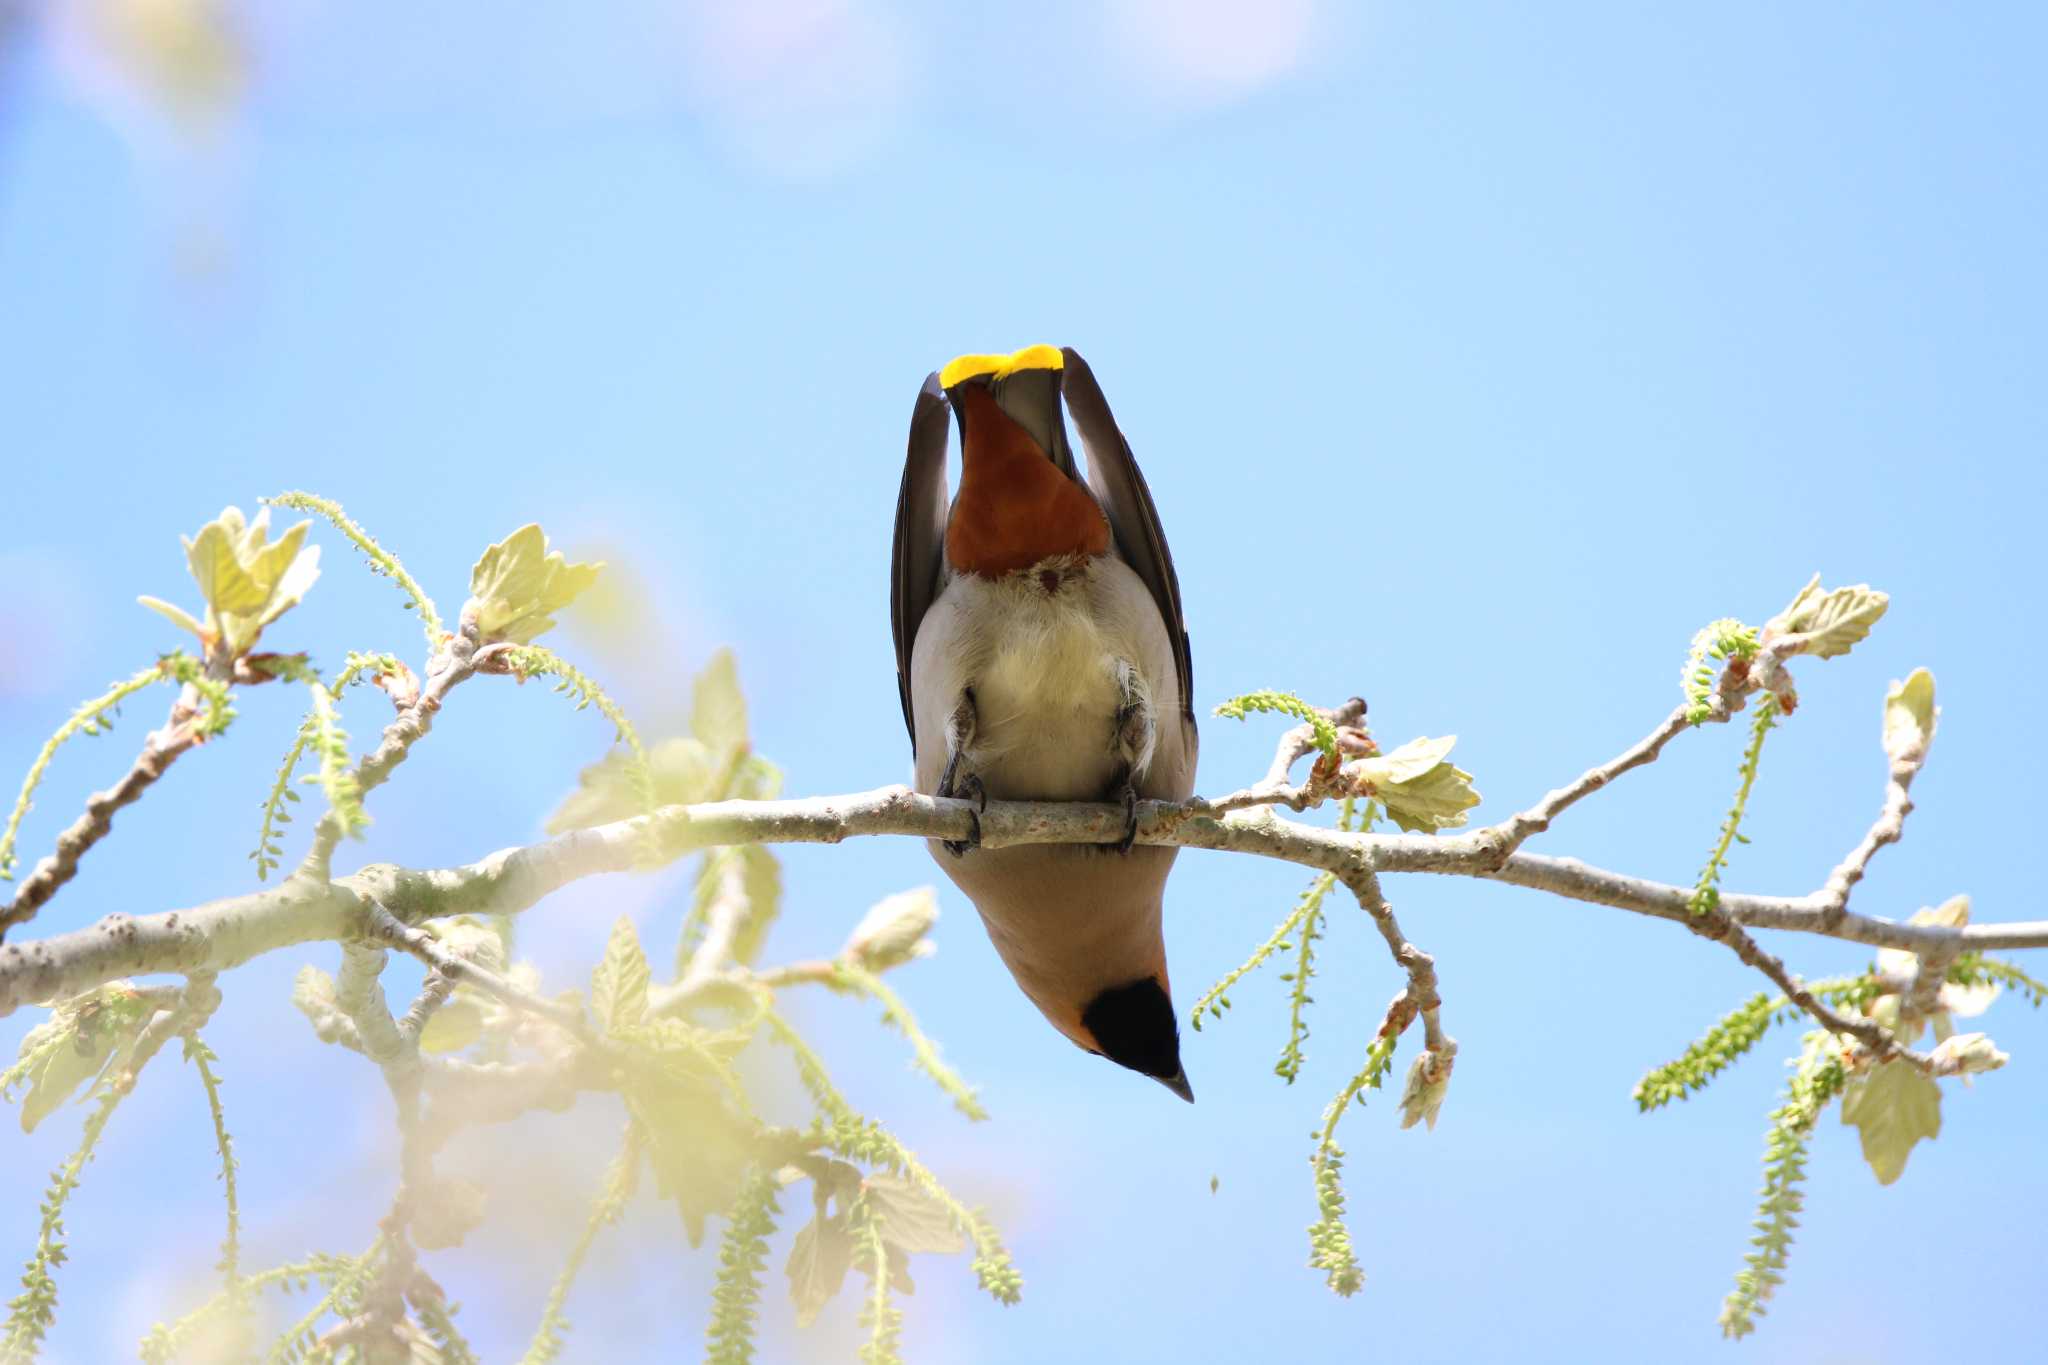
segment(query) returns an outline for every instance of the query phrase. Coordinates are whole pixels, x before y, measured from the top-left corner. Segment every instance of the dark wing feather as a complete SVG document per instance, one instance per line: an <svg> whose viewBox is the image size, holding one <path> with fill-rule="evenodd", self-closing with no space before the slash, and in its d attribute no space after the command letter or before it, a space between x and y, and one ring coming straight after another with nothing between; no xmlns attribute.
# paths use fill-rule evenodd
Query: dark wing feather
<svg viewBox="0 0 2048 1365"><path fill-rule="evenodd" d="M914 407L895 522L891 582L891 615L902 709L915 746L915 729L910 668L912 650L919 626L938 592L948 508L946 466L950 409L935 372L925 380Z"/></svg>
<svg viewBox="0 0 2048 1365"><path fill-rule="evenodd" d="M1177 577L1152 497L1136 462L1087 363L1073 348L1063 348L1062 391L1068 410L1080 434L1087 461L1087 481L1108 517L1121 554L1150 590L1174 642L1185 719L1193 721L1192 663Z"/></svg>

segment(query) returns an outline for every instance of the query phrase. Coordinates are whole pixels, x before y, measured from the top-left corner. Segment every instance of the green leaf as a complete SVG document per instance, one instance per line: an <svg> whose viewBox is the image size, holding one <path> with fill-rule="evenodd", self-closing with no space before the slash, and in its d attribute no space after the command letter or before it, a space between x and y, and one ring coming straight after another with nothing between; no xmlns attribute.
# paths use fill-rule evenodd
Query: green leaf
<svg viewBox="0 0 2048 1365"><path fill-rule="evenodd" d="M1935 705L1935 683L1932 675L1926 668L1918 668L1904 682L1893 682L1887 690L1883 722L1883 745L1892 763L1917 764L1924 761L1935 731L1940 709Z"/></svg>
<svg viewBox="0 0 2048 1365"><path fill-rule="evenodd" d="M545 823L551 835L641 815L642 803L631 776L632 754L616 749L599 762L581 770L578 789L565 798ZM708 799L718 774L706 746L692 736L663 740L648 751L648 762L657 804L690 804Z"/></svg>
<svg viewBox="0 0 2048 1365"><path fill-rule="evenodd" d="M797 1233L786 1267L798 1327L808 1327L823 1307L841 1288L852 1263L853 1244L843 1216L828 1219L821 1211Z"/></svg>
<svg viewBox="0 0 2048 1365"><path fill-rule="evenodd" d="M555 625L552 613L561 610L595 582L603 565L594 563L568 563L561 552L547 550L547 541L538 524L528 524L486 550L472 569L471 597L482 642L528 643Z"/></svg>
<svg viewBox="0 0 2048 1365"><path fill-rule="evenodd" d="M907 1178L886 1173L875 1173L865 1178L863 1187L868 1204L880 1219L883 1238L892 1246L906 1253L955 1254L965 1249L966 1243L946 1206Z"/></svg>
<svg viewBox="0 0 2048 1365"><path fill-rule="evenodd" d="M216 614L251 613L263 608L269 595L242 562L238 552L245 528L240 509L230 506L214 521L204 526L195 537L184 540L190 572L209 608Z"/></svg>
<svg viewBox="0 0 2048 1365"><path fill-rule="evenodd" d="M658 1081L644 1080L627 1092L627 1104L645 1139L659 1194L676 1202L691 1246L701 1244L706 1219L729 1208L744 1179L753 1154L744 1132L724 1105L718 1092L707 1086L686 1085L667 1078Z"/></svg>
<svg viewBox="0 0 2048 1365"><path fill-rule="evenodd" d="M603 1028L610 1034L639 1023L645 1018L651 972L632 920L623 913L615 922L602 960L594 971L591 990L592 1008Z"/></svg>
<svg viewBox="0 0 2048 1365"><path fill-rule="evenodd" d="M1466 812L1480 804L1481 798L1471 785L1472 775L1445 761L1456 741L1455 735L1436 739L1416 739L1388 754L1352 761L1343 771L1356 782L1365 784L1396 825L1404 831L1430 833L1467 824Z"/></svg>
<svg viewBox="0 0 2048 1365"><path fill-rule="evenodd" d="M269 538L269 508L245 522L238 508L230 507L193 537L183 538L189 569L207 607L205 627L198 626L189 615L152 597L139 600L204 638L216 633L224 650L237 657L251 649L264 628L303 598L319 575L319 548L303 546L311 522L301 521L273 542Z"/></svg>
<svg viewBox="0 0 2048 1365"><path fill-rule="evenodd" d="M1447 736L1439 739L1417 738L1387 754L1360 760L1353 766L1376 785L1408 782L1425 775L1447 759L1456 742L1456 736Z"/></svg>
<svg viewBox="0 0 2048 1365"><path fill-rule="evenodd" d="M707 747L694 737L676 737L657 743L649 752L649 762L657 803L662 804L690 804L706 799L716 779L716 769Z"/></svg>
<svg viewBox="0 0 2048 1365"><path fill-rule="evenodd" d="M11 1096L16 1087L27 1086L21 1109L21 1128L28 1133L87 1082L102 1074L112 1060L132 1046L155 1007L128 982L119 980L56 1004L49 1018L31 1030L22 1040L16 1062L0 1079L0 1092Z"/></svg>
<svg viewBox="0 0 2048 1365"><path fill-rule="evenodd" d="M748 734L746 705L739 685L735 654L727 647L716 652L694 682L690 732L714 757L715 766L723 768L731 753L747 746Z"/></svg>
<svg viewBox="0 0 2048 1365"><path fill-rule="evenodd" d="M267 605L257 616L256 625L259 630L273 622L286 611L300 602L319 576L320 549L316 546L298 551L276 579ZM295 527L280 544L293 543L303 539L306 526L303 522L299 527Z"/></svg>
<svg viewBox="0 0 2048 1365"><path fill-rule="evenodd" d="M162 615L180 627L203 640L205 632L201 623L181 608L154 596L142 595L137 598L138 603Z"/></svg>
<svg viewBox="0 0 2048 1365"><path fill-rule="evenodd" d="M435 1054L459 1051L476 1042L483 1033L484 1012L477 1001L458 995L446 1003L429 1018L420 1035L419 1046L422 1052Z"/></svg>
<svg viewBox="0 0 2048 1365"><path fill-rule="evenodd" d="M1826 658L1844 654L1864 638L1888 608L1888 595L1861 584L1824 591L1817 574L1788 606L1764 626L1764 642L1796 641L1790 652Z"/></svg>
<svg viewBox="0 0 2048 1365"><path fill-rule="evenodd" d="M1893 1060L1882 1063L1868 1073L1850 1077L1842 1092L1842 1121L1859 1129L1863 1154L1881 1185L1890 1185L1902 1174L1911 1150L1919 1140L1936 1138L1940 1130L1940 1085L1908 1062Z"/></svg>

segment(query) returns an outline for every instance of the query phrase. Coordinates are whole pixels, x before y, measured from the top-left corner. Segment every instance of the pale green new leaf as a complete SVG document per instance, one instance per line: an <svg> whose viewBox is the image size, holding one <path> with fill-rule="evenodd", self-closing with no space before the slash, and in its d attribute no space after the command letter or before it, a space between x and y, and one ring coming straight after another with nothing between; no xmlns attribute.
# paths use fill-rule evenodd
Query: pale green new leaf
<svg viewBox="0 0 2048 1365"><path fill-rule="evenodd" d="M714 1089L680 1081L672 1068L661 1081L645 1078L626 1093L627 1106L644 1138L659 1194L675 1201L691 1246L701 1244L706 1219L729 1208L744 1179L754 1153L748 1136Z"/></svg>
<svg viewBox="0 0 2048 1365"><path fill-rule="evenodd" d="M797 1233L785 1268L795 1309L796 1324L808 1328L822 1308L841 1289L852 1263L853 1244L843 1216L827 1219L821 1211Z"/></svg>
<svg viewBox="0 0 2048 1365"><path fill-rule="evenodd" d="M1482 801L1471 785L1471 775L1446 761L1456 741L1455 735L1438 739L1417 739L1385 755L1353 761L1345 766L1345 774L1366 785L1398 827L1407 832L1431 832L1463 826L1467 821L1466 813Z"/></svg>
<svg viewBox="0 0 2048 1365"><path fill-rule="evenodd" d="M268 600L268 593L242 561L240 553L247 528L239 508L229 507L214 521L204 526L194 538L183 538L191 574L209 608L216 614L251 614L261 609ZM265 514L259 514L258 523L266 522Z"/></svg>
<svg viewBox="0 0 2048 1365"><path fill-rule="evenodd" d="M1415 739L1386 754L1359 760L1350 767L1375 785L1409 782L1426 774L1448 758L1456 742L1456 735L1435 739L1424 737Z"/></svg>
<svg viewBox="0 0 2048 1365"><path fill-rule="evenodd" d="M545 823L551 835L643 814L641 799L631 777L632 756L624 750L615 750L599 762L582 769L578 788L564 799ZM708 799L717 774L705 745L691 736L664 740L647 751L656 804L689 804Z"/></svg>
<svg viewBox="0 0 2048 1365"><path fill-rule="evenodd" d="M23 1037L15 1064L0 1078L0 1093L10 1097L17 1087L28 1087L21 1108L21 1128L27 1133L106 1067L111 1059L131 1046L154 1009L127 981L117 981L59 1003L48 1018Z"/></svg>
<svg viewBox="0 0 2048 1365"><path fill-rule="evenodd" d="M425 1053L435 1054L459 1051L478 1041L483 1031L484 1011L477 1001L458 994L430 1016L418 1039L420 1050Z"/></svg>
<svg viewBox="0 0 2048 1365"><path fill-rule="evenodd" d="M1764 627L1765 641L1796 640L1793 652L1826 658L1844 654L1864 638L1888 608L1888 595L1861 584L1824 591L1817 574L1790 604Z"/></svg>
<svg viewBox="0 0 2048 1365"><path fill-rule="evenodd" d="M1888 689L1884 706L1883 743L1888 757L1895 763L1919 763L1924 759L1935 733L1939 710L1935 703L1935 683L1932 675L1926 668L1918 668L1904 682L1893 682Z"/></svg>
<svg viewBox="0 0 2048 1365"><path fill-rule="evenodd" d="M953 1254L964 1250L966 1243L946 1206L910 1180L886 1172L867 1176L862 1185L868 1205L879 1219L884 1240L905 1253Z"/></svg>
<svg viewBox="0 0 2048 1365"><path fill-rule="evenodd" d="M717 772L707 745L695 738L686 736L667 739L654 745L649 752L649 763L657 804L689 804L707 799L717 778ZM621 799L631 799L629 790Z"/></svg>
<svg viewBox="0 0 2048 1365"><path fill-rule="evenodd" d="M691 733L714 757L720 767L733 751L746 745L748 738L746 705L739 684L735 657L731 649L719 649L695 680L692 697Z"/></svg>
<svg viewBox="0 0 2048 1365"><path fill-rule="evenodd" d="M1881 1185L1890 1185L1902 1174L1911 1150L1919 1140L1936 1138L1940 1130L1940 1088L1936 1081L1905 1061L1893 1060L1882 1063L1868 1073L1850 1077L1842 1092L1842 1121L1859 1129L1863 1154Z"/></svg>
<svg viewBox="0 0 2048 1365"><path fill-rule="evenodd" d="M591 990L592 1008L604 1030L614 1033L642 1022L646 1013L651 972L632 920L622 914L615 922L603 958L594 971Z"/></svg>
<svg viewBox="0 0 2048 1365"><path fill-rule="evenodd" d="M203 641L205 634L203 625L183 609L171 603L149 595L140 595L137 599L138 603L158 613Z"/></svg>
<svg viewBox="0 0 2048 1365"><path fill-rule="evenodd" d="M473 568L470 589L482 642L504 642L527 644L556 624L552 616L594 583L603 565L567 562L561 551L550 552L540 526L529 523L485 551Z"/></svg>
<svg viewBox="0 0 2048 1365"><path fill-rule="evenodd" d="M318 577L319 548L303 546L311 522L300 522L274 541L270 541L268 508L246 522L237 508L228 507L194 537L183 538L189 569L208 609L203 625L181 609L150 596L137 600L205 640L217 634L223 648L236 657L252 648L265 627L302 599Z"/></svg>

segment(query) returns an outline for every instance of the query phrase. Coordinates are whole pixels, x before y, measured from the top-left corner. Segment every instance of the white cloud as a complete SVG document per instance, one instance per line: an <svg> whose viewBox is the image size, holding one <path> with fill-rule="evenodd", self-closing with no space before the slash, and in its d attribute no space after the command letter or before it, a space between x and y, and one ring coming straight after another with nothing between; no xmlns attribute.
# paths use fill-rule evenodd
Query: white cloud
<svg viewBox="0 0 2048 1365"><path fill-rule="evenodd" d="M1144 84L1146 93L1171 106L1207 106L1230 102L1294 73L1308 61L1321 26L1315 0L1114 0L1106 6L1106 23L1120 68Z"/></svg>
<svg viewBox="0 0 2048 1365"><path fill-rule="evenodd" d="M861 0L760 0L740 5L723 0L701 0L683 7L680 34L689 98L718 139L743 160L768 172L804 178L841 171L873 150L895 129L906 103L913 58L909 28L889 7Z"/></svg>

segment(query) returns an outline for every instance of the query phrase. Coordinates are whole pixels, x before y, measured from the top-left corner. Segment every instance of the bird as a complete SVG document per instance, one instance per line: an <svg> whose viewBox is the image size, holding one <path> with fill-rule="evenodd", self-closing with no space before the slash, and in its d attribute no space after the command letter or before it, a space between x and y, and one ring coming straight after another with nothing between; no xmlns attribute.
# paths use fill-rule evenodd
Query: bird
<svg viewBox="0 0 2048 1365"><path fill-rule="evenodd" d="M1193 792L1199 740L1192 705L1192 663L1178 580L1150 491L1091 369L1074 349L1035 345L1008 355L964 354L927 377L915 400L894 529L891 613L901 699L919 793L972 800L1106 801L1122 804L1128 825L1118 844L980 847L978 818L968 841L929 841L934 859L976 908L994 946L1019 987L1051 1024L1080 1048L1152 1078L1192 1103L1171 996L1162 923L1164 890L1177 849L1133 844L1138 799L1184 800ZM958 426L961 488L948 500L948 436ZM1087 461L1084 481L1067 434L1070 415Z"/></svg>

